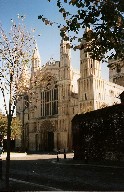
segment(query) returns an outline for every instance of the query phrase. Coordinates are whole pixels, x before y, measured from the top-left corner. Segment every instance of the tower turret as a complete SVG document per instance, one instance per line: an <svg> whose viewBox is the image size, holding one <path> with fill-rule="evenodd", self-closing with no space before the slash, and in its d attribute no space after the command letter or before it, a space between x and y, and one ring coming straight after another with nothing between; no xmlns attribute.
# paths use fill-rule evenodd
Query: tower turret
<svg viewBox="0 0 124 192"><path fill-rule="evenodd" d="M62 39L60 45L60 61L59 78L59 93L60 91L59 99L60 103L59 101L59 113L64 116L65 115L68 113L68 105L70 94L71 77L71 73L70 64L71 60L70 49L70 45L69 41L64 41L66 40Z"/></svg>
<svg viewBox="0 0 124 192"><path fill-rule="evenodd" d="M86 48L82 48L80 51L80 72L81 78L86 78L90 76L94 76L98 78L101 78L101 68L100 61L92 59L89 52L86 51ZM85 39L83 39L81 43L81 47L86 47L88 42L87 43ZM85 33L89 31L90 30L92 29L86 28ZM82 44L84 45L86 46L82 46Z"/></svg>
<svg viewBox="0 0 124 192"><path fill-rule="evenodd" d="M29 85L29 80L30 76L27 65L25 64L24 63L22 71L19 78L18 87L18 92L22 94L24 92L28 89Z"/></svg>
<svg viewBox="0 0 124 192"><path fill-rule="evenodd" d="M36 45L33 53L32 60L32 64L31 73L33 74L40 68L41 60L38 48L37 43Z"/></svg>
<svg viewBox="0 0 124 192"><path fill-rule="evenodd" d="M100 61L92 59L89 52L86 51L87 46L88 42L87 43L86 39L83 39L81 43L82 50L81 48L80 53L80 78L78 81L79 99L79 112L81 113L85 113L85 112L94 110L94 92L96 92L94 89L94 87L96 87L97 82L101 82L101 68ZM89 29L87 28L85 31L85 33L92 29Z"/></svg>
<svg viewBox="0 0 124 192"><path fill-rule="evenodd" d="M60 49L60 80L69 79L70 79L70 64L71 58L70 54L71 56L70 51L70 45L69 41L65 41L64 39L61 40Z"/></svg>

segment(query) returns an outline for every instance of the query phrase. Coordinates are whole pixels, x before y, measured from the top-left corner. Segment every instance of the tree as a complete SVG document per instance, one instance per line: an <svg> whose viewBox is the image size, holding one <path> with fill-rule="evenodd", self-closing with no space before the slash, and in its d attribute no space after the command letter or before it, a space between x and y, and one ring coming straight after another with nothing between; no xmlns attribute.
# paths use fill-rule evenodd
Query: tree
<svg viewBox="0 0 124 192"><path fill-rule="evenodd" d="M96 159L94 160L106 159L109 153L114 154L115 158L119 158L120 155L124 153L124 147L123 149L124 143L124 131L123 127L124 123L124 109L123 104L118 104L93 111L83 114L75 115L75 116L72 120L72 126L73 142L73 146L75 150L75 152L74 156L77 157L83 157L84 159L85 151L85 150L88 151L89 159ZM75 156L75 154L77 155L79 156Z"/></svg>
<svg viewBox="0 0 124 192"><path fill-rule="evenodd" d="M84 49L85 47L85 50L90 52L92 58L94 59L103 60L105 57L111 59L124 59L124 5L124 1L122 0L68 0L64 0L64 2L61 0L57 0L57 5L59 9L59 12L62 13L65 22L63 25L49 20L42 15L38 15L38 19L42 19L42 20L46 25L50 25L57 24L60 29L60 35L66 39L71 39L69 40L73 43L72 46L75 49ZM66 10L67 5L74 7L72 10L72 13ZM88 26L89 30L86 30L84 35L80 37L80 34L82 34L84 29L86 29ZM68 37L67 36L66 34L71 34L72 31L72 36ZM106 56L106 55L109 50L112 53ZM85 38L87 42L82 42L82 41L83 38ZM74 45L75 39L76 41L76 45ZM49 2L53 0L48 0ZM79 44L81 42L83 43Z"/></svg>
<svg viewBox="0 0 124 192"><path fill-rule="evenodd" d="M22 128L22 124L18 117L13 117L11 125L11 138L16 139L20 138L22 133L21 132Z"/></svg>
<svg viewBox="0 0 124 192"><path fill-rule="evenodd" d="M11 129L11 139L16 139L20 138L21 134L22 126L21 122L18 117L14 117L12 118ZM3 115L5 114L0 113L0 133L2 136L2 141L6 135L7 137L7 116Z"/></svg>
<svg viewBox="0 0 124 192"><path fill-rule="evenodd" d="M1 112L0 115L0 134L2 138L0 139L3 140L3 139L6 135L7 131L7 120L5 116L5 114L4 116Z"/></svg>
<svg viewBox="0 0 124 192"><path fill-rule="evenodd" d="M6 169L6 187L8 191L9 189L9 179L10 159L10 144L11 134L12 118L14 114L17 98L18 100L18 95L20 91L18 87L18 83L20 75L24 67L27 66L29 67L33 49L34 42L33 38L29 32L27 31L25 26L23 23L24 16L18 16L20 22L17 25L12 19L12 25L9 34L6 34L4 30L3 29L2 25L0 25L0 55L1 59L0 76L0 88L3 96L4 104L5 109L7 117L7 148Z"/></svg>

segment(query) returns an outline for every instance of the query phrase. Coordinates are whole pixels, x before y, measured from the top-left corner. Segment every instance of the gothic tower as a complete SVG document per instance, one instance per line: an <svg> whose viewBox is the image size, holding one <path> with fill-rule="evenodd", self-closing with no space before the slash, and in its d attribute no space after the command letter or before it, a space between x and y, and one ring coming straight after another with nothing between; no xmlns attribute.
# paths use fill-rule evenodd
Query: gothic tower
<svg viewBox="0 0 124 192"><path fill-rule="evenodd" d="M66 102L64 101L68 101L69 97L70 83L71 79L70 78L70 60L71 62L70 55L70 45L68 41L64 41L62 38L60 46L60 63L59 78L59 83L61 87L60 90L60 100Z"/></svg>
<svg viewBox="0 0 124 192"><path fill-rule="evenodd" d="M69 41L64 41L66 40L62 39L60 45L60 58L59 75L59 79L58 86L59 90L58 105L58 113L59 117L58 121L58 125L60 132L57 133L57 141L58 143L63 141L63 145L62 142L60 145L67 149L68 147L67 139L68 141L69 123L70 123L69 120L68 116L69 114L69 108L70 90L71 79L70 72L71 74L70 69L70 45Z"/></svg>
<svg viewBox="0 0 124 192"><path fill-rule="evenodd" d="M84 48L80 50L80 79L78 80L79 94L79 112L82 113L83 113L94 110L95 108L95 95L99 89L99 88L101 85L101 68L100 61L96 60L94 60L90 57L90 53L85 50L87 49ZM87 40L83 39L81 45L86 45L86 41ZM91 29L87 29L86 32L89 30Z"/></svg>
<svg viewBox="0 0 124 192"><path fill-rule="evenodd" d="M71 59L70 56L71 58L70 53L70 45L69 41L64 41L62 38L60 46L60 80L70 80L70 61Z"/></svg>
<svg viewBox="0 0 124 192"><path fill-rule="evenodd" d="M34 49L32 57L31 72L30 85L30 89L33 91L31 92L35 91L32 89L34 88L37 81L38 75L40 69L41 61L39 51L37 45L38 44L36 44Z"/></svg>
<svg viewBox="0 0 124 192"><path fill-rule="evenodd" d="M41 60L37 44L36 44L33 52L32 59L31 71L30 86L30 102L32 102L32 106L29 106L30 114L31 112L32 116L34 116L38 115L38 113L36 109L37 108L39 104L38 101L40 99L40 95L39 91L37 94L37 86L40 86L38 85L39 81L38 80L40 72Z"/></svg>
<svg viewBox="0 0 124 192"><path fill-rule="evenodd" d="M19 78L18 87L18 91L21 95L22 94L27 91L27 90L29 87L29 80L30 76L27 65L25 64L23 64L22 72L21 73Z"/></svg>
<svg viewBox="0 0 124 192"><path fill-rule="evenodd" d="M32 77L37 71L38 70L39 70L41 63L41 61L39 51L37 45L38 44L36 44L33 54L32 58L32 62L31 73Z"/></svg>
<svg viewBox="0 0 124 192"><path fill-rule="evenodd" d="M25 132L25 123L27 122L28 116L28 109L27 105L28 99L28 93L30 81L30 75L28 69L28 68L25 63L23 66L23 67L22 71L20 75L18 84L17 89L17 96L16 100L17 98L16 109L16 116L21 120L22 124L22 128L21 133L22 133L21 138L17 139L16 140L16 146L20 147L24 149L25 149L25 138L24 140Z"/></svg>

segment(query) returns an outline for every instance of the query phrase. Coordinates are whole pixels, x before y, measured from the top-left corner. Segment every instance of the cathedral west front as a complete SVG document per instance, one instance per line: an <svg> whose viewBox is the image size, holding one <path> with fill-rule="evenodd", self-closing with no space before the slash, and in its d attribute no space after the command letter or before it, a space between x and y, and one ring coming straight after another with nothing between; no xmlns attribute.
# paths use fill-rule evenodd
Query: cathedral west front
<svg viewBox="0 0 124 192"><path fill-rule="evenodd" d="M32 58L32 62L31 71L32 72L28 73L25 67L20 77L20 87L23 86L24 88L21 95L18 98L16 109L16 113L22 122L22 134L21 141L20 145L26 149L30 151L55 151L59 149L63 151L64 149L68 151L72 150L72 138L71 121L73 117L77 114L89 112L104 107L120 103L119 95L124 91L124 66L119 68L119 61L110 61L108 66L109 70L110 81L107 81L101 78L101 65L100 61L95 60L91 59L89 53L84 50L85 49L80 50L80 71L76 71L72 69L71 63L71 59L70 46L69 42L62 39L60 45L60 61L55 61L51 60L43 66L41 63L40 54L36 45ZM19 145L18 141L16 145Z"/></svg>

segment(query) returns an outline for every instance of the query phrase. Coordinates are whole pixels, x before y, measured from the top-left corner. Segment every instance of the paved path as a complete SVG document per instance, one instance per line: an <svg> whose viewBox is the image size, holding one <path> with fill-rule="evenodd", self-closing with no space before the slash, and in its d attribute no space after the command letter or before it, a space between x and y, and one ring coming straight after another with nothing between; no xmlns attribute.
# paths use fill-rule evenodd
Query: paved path
<svg viewBox="0 0 124 192"><path fill-rule="evenodd" d="M124 167L124 163L118 163L118 165L112 164L114 165L109 165L94 163L90 163L86 164L82 161L73 160L73 153L67 153L66 157L68 158L64 160L64 156L63 154L59 154L59 161L57 161L57 155L55 154L35 154L17 153L11 153L11 158L13 163L13 167L11 167L11 172L15 175L17 171L18 169L18 164L17 165L17 170L15 169L16 165L15 163L19 160L21 160L20 165L27 160L26 162L30 162L26 164L24 169L22 171L22 166L18 173L18 178L16 177L11 178L10 181L14 182L17 186L23 184L29 185L30 181L32 186L34 181L37 182L33 185L38 185L35 187L40 187L45 190L46 186L44 180L39 182L39 184L36 184L38 182L38 178L41 177L42 179L48 176L47 180L51 181L51 177L55 177L55 181L57 181L59 185L54 187L61 188L62 184L60 187L60 182L69 180L69 182L75 182L75 181L79 183L83 181L83 182L87 188L88 187L92 184L97 186L98 184L102 186L108 184L108 189L111 185L113 186L117 183L122 190L124 186L123 182L119 181L118 179L122 180L122 178L124 175L119 173L123 173ZM0 180L0 191L4 184L4 182ZM102 174L106 174L108 177L108 182L106 182L106 180ZM6 158L6 153L2 154L2 159L5 160ZM30 175L31 177L32 175L32 180L27 180L27 178L25 178ZM34 172L32 173L30 167L33 167ZM33 175L36 179L33 181ZM50 182L48 186L52 186ZM32 160L32 162L29 167L29 163L31 162ZM26 177L24 177L22 176L25 176L25 172L26 172ZM103 178L104 179L99 179L99 177ZM4 160L4 164L5 166L5 162ZM115 179L115 183L114 181L113 179ZM96 182L96 184L94 183L92 182ZM66 172L63 171L66 170ZM53 166L51 165L54 164ZM60 170L60 175L59 173ZM98 178L98 183L97 181ZM110 178L110 183L109 181Z"/></svg>
<svg viewBox="0 0 124 192"><path fill-rule="evenodd" d="M10 159L20 159L21 157L21 160L26 159L26 155L29 160L30 156L32 160L38 159L42 158L40 159L53 159L53 164L55 161L56 156L57 158L56 154L31 154L27 155L26 151L25 153L17 153L11 152L10 155ZM2 177L2 179L0 179L0 191L4 189L5 189L5 178ZM5 160L6 160L7 154L5 151L1 156L0 159ZM24 182L20 180L15 180L11 178L10 177L10 182L12 181L13 183L13 181L17 183L23 183L24 185ZM50 188L46 187L48 186L39 185L39 187L45 189L43 190L47 189L47 191L50 190L51 192ZM71 159L73 158L73 154L71 152L69 155L68 153L68 158ZM63 154L59 154L59 159L65 158L64 157L64 155ZM55 188L51 188L53 192L54 191L55 191ZM37 184L31 183L31 185L35 185ZM60 191L60 189L56 189L58 191ZM26 185L26 182L25 183Z"/></svg>
<svg viewBox="0 0 124 192"><path fill-rule="evenodd" d="M26 152L24 153L19 153L11 152L10 154L10 158L17 157L24 157L28 154ZM7 154L5 151L3 154L2 152L1 158L4 159L6 158Z"/></svg>
<svg viewBox="0 0 124 192"><path fill-rule="evenodd" d="M15 158L26 157L27 153L10 153L10 158ZM5 178L2 177L2 180L0 177L0 191L5 188ZM5 160L7 155L7 153L5 152L1 154L0 159Z"/></svg>

